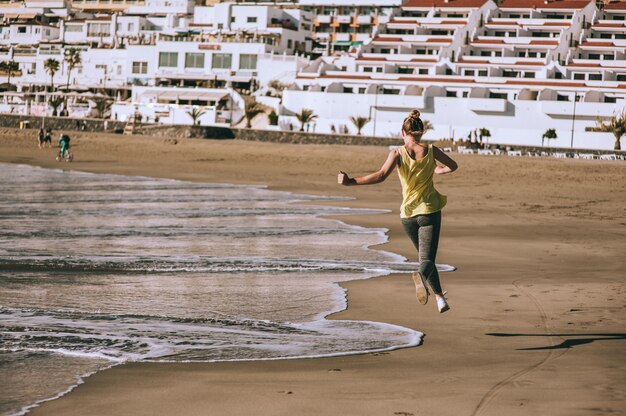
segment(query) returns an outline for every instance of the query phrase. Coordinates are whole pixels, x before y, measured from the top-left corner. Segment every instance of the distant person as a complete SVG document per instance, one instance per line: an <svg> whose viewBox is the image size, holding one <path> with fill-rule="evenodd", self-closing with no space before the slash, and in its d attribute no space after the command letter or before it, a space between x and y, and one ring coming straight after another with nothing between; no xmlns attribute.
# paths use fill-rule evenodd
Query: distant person
<svg viewBox="0 0 626 416"><path fill-rule="evenodd" d="M43 129L44 128L40 128L37 135L38 139L38 146L40 149L44 146L45 142L45 133Z"/></svg>
<svg viewBox="0 0 626 416"><path fill-rule="evenodd" d="M47 128L45 133L44 140L44 144L46 144L46 142L49 147L52 147L52 130L49 128Z"/></svg>
<svg viewBox="0 0 626 416"><path fill-rule="evenodd" d="M59 145L61 149L60 154L62 158L65 157L65 153L69 150L70 146L70 137L66 134L61 134L60 137L59 141Z"/></svg>
<svg viewBox="0 0 626 416"><path fill-rule="evenodd" d="M338 183L346 186L375 184L383 182L397 166L402 190L403 200L400 210L400 217L405 230L419 253L419 269L413 275L418 302L427 304L429 293L426 283L429 284L436 297L440 314L450 309L445 296L446 292L442 290L435 262L438 246L441 223L441 211L448 199L436 191L433 182L434 174L449 174L457 169L457 163L436 146L421 144L424 127L419 111L413 110L405 119L402 125L401 133L405 144L390 151L386 161L379 170L366 176L351 178L342 170L338 175Z"/></svg>
<svg viewBox="0 0 626 416"><path fill-rule="evenodd" d="M336 128L334 124L333 123L330 127L331 134L332 132L333 134L336 133Z"/></svg>

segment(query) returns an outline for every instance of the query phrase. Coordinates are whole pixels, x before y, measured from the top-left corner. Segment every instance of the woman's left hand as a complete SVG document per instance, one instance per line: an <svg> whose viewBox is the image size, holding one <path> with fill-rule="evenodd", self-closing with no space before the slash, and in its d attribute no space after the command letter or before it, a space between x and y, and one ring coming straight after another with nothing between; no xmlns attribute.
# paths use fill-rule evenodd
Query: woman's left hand
<svg viewBox="0 0 626 416"><path fill-rule="evenodd" d="M344 185L348 185L350 182L350 178L346 172L340 171L337 178L339 184Z"/></svg>

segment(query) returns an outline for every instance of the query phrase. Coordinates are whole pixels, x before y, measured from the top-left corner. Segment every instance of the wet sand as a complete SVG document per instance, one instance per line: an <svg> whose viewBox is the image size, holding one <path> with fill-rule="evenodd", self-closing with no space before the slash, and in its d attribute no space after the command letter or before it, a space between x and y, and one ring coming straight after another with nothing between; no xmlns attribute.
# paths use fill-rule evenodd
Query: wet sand
<svg viewBox="0 0 626 416"><path fill-rule="evenodd" d="M441 275L452 309L440 316L433 301L423 307L416 302L411 276L397 275L347 283L349 308L329 319L359 319L394 323L426 333L423 346L384 353L336 358L233 363L175 364L131 363L96 374L63 398L45 403L32 414L152 415L156 414L215 415L575 415L624 414L626 410L626 248L626 162L598 161L452 154L461 168L454 174L436 178L437 189L448 196L438 262L456 265L459 270ZM34 130L4 129L0 131L0 162L21 163L47 167L214 182L265 184L274 189L304 193L355 197L345 206L389 209L389 214L339 218L351 224L389 228L390 243L379 247L416 260L416 253L401 228L398 213L401 192L396 174L381 185L345 188L335 184L338 169L360 175L379 168L388 153L385 147L293 145L234 141L184 140L72 133L75 162L68 164L54 161L55 149L37 149Z"/></svg>

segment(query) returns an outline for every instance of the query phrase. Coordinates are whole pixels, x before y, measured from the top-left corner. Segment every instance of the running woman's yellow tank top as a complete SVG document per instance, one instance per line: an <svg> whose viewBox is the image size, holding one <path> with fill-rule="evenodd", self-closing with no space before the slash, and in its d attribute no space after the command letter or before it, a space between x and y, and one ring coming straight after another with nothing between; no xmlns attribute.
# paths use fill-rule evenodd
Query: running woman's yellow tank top
<svg viewBox="0 0 626 416"><path fill-rule="evenodd" d="M401 158L401 162L398 167L398 173L402 187L403 201L400 210L400 218L409 218L418 215L430 214L441 210L446 204L447 200L446 196L438 193L434 187L433 178L436 164L432 145L428 145L428 154L423 158L419 160L412 159L404 146L399 147L399 151Z"/></svg>

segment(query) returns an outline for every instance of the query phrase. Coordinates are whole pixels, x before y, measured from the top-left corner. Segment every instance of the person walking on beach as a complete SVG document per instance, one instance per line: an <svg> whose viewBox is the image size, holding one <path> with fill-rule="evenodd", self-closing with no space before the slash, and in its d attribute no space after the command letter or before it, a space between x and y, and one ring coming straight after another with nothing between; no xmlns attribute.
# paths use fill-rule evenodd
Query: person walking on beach
<svg viewBox="0 0 626 416"><path fill-rule="evenodd" d="M427 304L429 293L427 282L435 295L439 312L442 313L450 309L441 286L435 262L438 246L441 223L441 211L448 199L436 191L433 182L434 174L447 174L457 170L457 163L436 146L421 144L421 138L424 132L424 125L418 110L413 110L403 121L401 133L405 144L390 151L386 161L378 171L365 176L351 178L348 174L342 171L338 175L338 183L346 186L375 184L383 182L397 166L402 189L403 199L400 211L400 216L405 230L419 253L419 267L417 272L413 273L417 299L422 304Z"/></svg>
<svg viewBox="0 0 626 416"><path fill-rule="evenodd" d="M45 134L43 128L40 128L38 132L38 146L40 149L44 146Z"/></svg>

